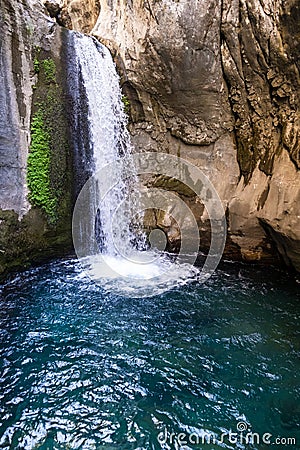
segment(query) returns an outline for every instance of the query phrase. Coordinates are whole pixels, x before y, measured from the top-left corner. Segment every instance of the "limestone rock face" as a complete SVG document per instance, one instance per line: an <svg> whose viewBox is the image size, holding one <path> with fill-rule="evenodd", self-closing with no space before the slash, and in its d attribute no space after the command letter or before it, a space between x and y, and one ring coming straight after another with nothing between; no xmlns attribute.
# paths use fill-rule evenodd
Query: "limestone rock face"
<svg viewBox="0 0 300 450"><path fill-rule="evenodd" d="M270 238L286 263L300 270L300 182L299 103L300 99L299 80L299 60L296 56L300 41L299 29L295 27L295 21L299 21L300 13L299 4L293 0L287 1L265 2L251 1L236 3L229 1L223 2L223 8L221 30L223 37L221 48L223 68L229 91L229 99L235 119L235 130L237 146L237 156L242 176L242 182L229 205L229 222L233 240L241 246L242 252L251 252L250 257L262 255L264 247L259 242L263 242L263 232ZM250 237L249 248L244 245ZM233 33L234 28L238 33Z"/></svg>
<svg viewBox="0 0 300 450"><path fill-rule="evenodd" d="M101 2L101 11L94 32L111 48L116 51L124 63L130 84L140 91L145 91L155 99L157 112L164 117L165 126L172 136L178 137L187 144L200 145L208 145L215 142L220 136L232 129L232 120L229 106L226 102L226 87L223 79L220 55L220 37L219 32L221 12L216 1L199 8L198 2L177 2L167 0L160 2L122 2L118 8L117 2ZM146 120L155 118L155 112L143 105Z"/></svg>
<svg viewBox="0 0 300 450"><path fill-rule="evenodd" d="M7 1L1 1L0 27L1 37L0 69L1 73L0 94L0 185L1 192L0 209L14 209L19 215L23 215L30 208L26 198L26 189L24 189L26 174L26 166L30 128L31 101L32 93L33 75L30 64L31 58L31 48L27 45L26 38L33 30L33 24L29 17L27 21L27 28L20 26L26 13L24 8L15 8Z"/></svg>
<svg viewBox="0 0 300 450"><path fill-rule="evenodd" d="M58 23L70 29L73 29L85 33L89 33L96 23L100 9L99 0L42 0L50 15L52 17L57 19Z"/></svg>
<svg viewBox="0 0 300 450"><path fill-rule="evenodd" d="M67 133L66 112L64 100L63 75L64 69L60 63L63 44L69 32L57 26L44 9L40 2L31 1L0 0L0 27L1 57L0 68L1 73L0 92L0 232L0 275L14 269L22 268L33 261L41 261L51 257L61 255L69 251L71 247L71 157ZM57 206L54 219L50 221L43 209L29 200L28 177L28 159L30 144L32 139L31 128L33 118L39 110L39 117L43 116L43 127L47 127L47 133L51 134L49 141L49 185L51 190L57 192Z"/></svg>
<svg viewBox="0 0 300 450"><path fill-rule="evenodd" d="M62 100L52 112L57 116L53 135L57 145L52 144L53 164L52 183L58 193L63 189L67 194L61 202L60 220L55 226L49 225L41 209L30 207L26 182L26 169L30 140L30 122L43 95L47 98L49 83L39 69L45 60L54 60L58 85L66 78L62 61L70 58L71 53L63 56L69 44L68 31L58 25L93 34L112 50L121 78L123 91L129 101L131 134L136 151L166 152L187 159L203 171L215 186L225 208L229 227L226 256L255 261L276 262L279 256L288 265L300 270L300 161L299 70L300 34L299 30L300 8L298 0L224 0L220 2L216 0L86 0L0 0L1 77L0 94L0 272L44 255L58 254L58 249L70 249L70 176L71 158L65 135L67 110L64 90L55 96ZM186 202L197 220L204 250L209 244L210 229L206 212L201 200L187 193L178 183L166 179L159 179L159 188L172 190ZM177 249L180 242L180 226L173 221L171 213L154 210L147 213L148 227L163 229L168 237L170 249Z"/></svg>
<svg viewBox="0 0 300 450"><path fill-rule="evenodd" d="M246 260L276 261L278 253L287 265L300 269L300 207L299 196L300 186L299 93L300 7L296 0L281 0L261 2L257 0L244 1L230 0L179 1L165 0L132 1L100 0L100 15L92 33L111 49L121 75L124 93L130 101L131 131L136 151L163 151L186 158L203 170L213 183L227 210L229 233L227 252L229 256L234 254ZM203 228L205 221L203 210L199 205L199 228Z"/></svg>

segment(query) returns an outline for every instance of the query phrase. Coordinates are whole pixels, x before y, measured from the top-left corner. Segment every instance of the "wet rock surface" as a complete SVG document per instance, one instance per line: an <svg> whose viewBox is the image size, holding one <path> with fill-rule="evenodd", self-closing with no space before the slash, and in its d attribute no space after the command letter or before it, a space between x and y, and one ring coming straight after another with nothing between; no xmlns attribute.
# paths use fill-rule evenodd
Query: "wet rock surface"
<svg viewBox="0 0 300 450"><path fill-rule="evenodd" d="M221 3L213 0L203 1L175 1L123 2L101 0L100 15L93 33L112 50L122 78L124 93L128 96L131 108L131 130L135 147L139 151L165 151L185 158L197 165L213 182L227 210L229 233L226 254L252 261L277 261L279 256L286 264L299 270L300 218L299 190L300 186L299 163L299 49L300 43L299 26L299 5L295 0L270 2L225 0ZM199 207L198 221L200 230L205 222Z"/></svg>
<svg viewBox="0 0 300 450"><path fill-rule="evenodd" d="M38 78L34 68L34 51L39 47L57 62L58 73L63 73L61 49L69 44L59 25L96 35L111 50L119 71L130 114L130 130L136 151L166 152L186 159L201 169L214 185L223 203L228 222L228 237L225 255L250 261L277 262L281 259L285 264L300 270L300 249L299 100L299 62L300 40L299 28L300 10L296 0L257 1L216 0L195 1L149 0L145 2L118 2L114 0L91 0L87 2L76 0L46 0L43 9L40 2L1 0L1 74L3 82L0 89L0 160L1 210L16 212L19 221L30 209L26 184L26 168L30 137L30 123L35 95L34 88ZM186 201L197 219L204 249L209 246L209 226L206 213L200 200L188 195L181 186L167 179L159 179L159 188L172 190ZM149 214L149 229L157 226L165 231L169 239L169 247L176 249L180 242L180 228L166 215L154 211ZM70 246L69 225L63 225L60 233L66 237L66 247ZM23 253L30 253L32 244L26 243ZM71 216L66 202L63 217ZM8 219L3 217L0 226L3 230ZM18 227L10 235L15 237ZM2 242L2 256L6 246ZM46 246L39 246L47 254Z"/></svg>
<svg viewBox="0 0 300 450"><path fill-rule="evenodd" d="M65 84L65 70L62 55L68 32L57 26L39 2L4 0L1 2L0 29L1 40L0 127L0 276L14 270L26 267L32 263L63 255L70 252L72 248L71 233L72 174L72 160L66 119L67 113L67 90ZM29 201L28 174L28 158L32 141L32 122L37 113L43 117L43 125L49 135L49 165L47 185L56 194L57 204L51 219L37 202ZM36 198L40 197L37 189ZM34 171L32 177L37 175Z"/></svg>

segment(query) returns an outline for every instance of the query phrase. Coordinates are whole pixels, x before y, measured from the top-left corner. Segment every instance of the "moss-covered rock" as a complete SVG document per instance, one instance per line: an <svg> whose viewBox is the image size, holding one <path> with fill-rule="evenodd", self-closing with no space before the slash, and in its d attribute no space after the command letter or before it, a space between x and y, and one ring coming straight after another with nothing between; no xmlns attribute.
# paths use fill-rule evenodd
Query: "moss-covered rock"
<svg viewBox="0 0 300 450"><path fill-rule="evenodd" d="M57 66L51 54L39 48L35 50L34 60L39 62L38 80L35 86L33 98L31 128L31 142L27 168L27 180L29 191L28 197L32 205L39 207L46 213L49 223L56 224L63 213L61 206L70 207L71 181L71 158L69 145L66 97L64 82L64 66L61 60L57 61ZM67 198L67 202L63 201Z"/></svg>
<svg viewBox="0 0 300 450"><path fill-rule="evenodd" d="M34 264L44 262L52 258L63 256L72 252L72 248L70 238L70 228L68 222L60 221L58 226L54 227L48 224L45 219L45 215L41 209L37 208L32 208L20 221L18 215L15 211L9 210L0 210L0 280L7 276L11 272L28 268Z"/></svg>
<svg viewBox="0 0 300 450"><path fill-rule="evenodd" d="M50 142L50 134L48 129L46 128L44 120L43 110L39 109L33 117L31 127L31 142L30 151L27 164L27 182L29 190L28 198L32 204L42 208L48 216L50 222L55 222L57 218L56 213L58 198L51 188L50 171L50 161L51 157Z"/></svg>
<svg viewBox="0 0 300 450"><path fill-rule="evenodd" d="M72 154L68 118L67 63L63 42L69 31L58 26L39 11L37 5L32 10L29 5L10 0L5 0L1 18L0 37L3 44L4 61L2 67L4 76L0 85L0 97L2 101L0 107L1 116L7 118L6 129L0 127L1 171L0 232L0 278L12 271L28 267L32 264L70 253L72 249L71 222L73 198Z"/></svg>

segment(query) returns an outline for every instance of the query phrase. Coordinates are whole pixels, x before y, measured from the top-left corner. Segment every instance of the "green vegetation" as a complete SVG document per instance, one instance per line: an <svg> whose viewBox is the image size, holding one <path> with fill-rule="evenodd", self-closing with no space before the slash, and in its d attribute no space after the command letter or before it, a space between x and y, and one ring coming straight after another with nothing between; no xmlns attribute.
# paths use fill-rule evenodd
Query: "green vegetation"
<svg viewBox="0 0 300 450"><path fill-rule="evenodd" d="M33 65L35 74L38 74L40 71L40 62L39 58L41 50L41 48L37 46L35 46L34 49L34 56Z"/></svg>
<svg viewBox="0 0 300 450"><path fill-rule="evenodd" d="M55 63L52 59L48 58L43 60L42 63L44 71L46 82L50 83L52 82L56 82L56 68Z"/></svg>
<svg viewBox="0 0 300 450"><path fill-rule="evenodd" d="M28 198L31 204L41 209L46 215L49 224L59 226L66 217L66 212L70 210L70 195L69 189L71 175L70 171L69 146L67 131L68 126L63 98L63 91L59 68L57 68L55 62L44 49L38 47L34 48L34 56L33 66L38 76L36 84L33 88L33 111L31 123L31 142L27 168L27 182L29 190Z"/></svg>
<svg viewBox="0 0 300 450"><path fill-rule="evenodd" d="M34 72L37 74L39 73L40 69L40 63L37 57L35 57L33 64L34 68Z"/></svg>
<svg viewBox="0 0 300 450"><path fill-rule="evenodd" d="M28 157L27 172L27 180L29 191L30 191L28 197L31 203L36 206L41 207L47 215L50 223L56 222L56 215L57 199L53 192L52 192L50 180L50 134L45 125L42 107L39 108L33 117L31 125L31 141L30 152Z"/></svg>
<svg viewBox="0 0 300 450"><path fill-rule="evenodd" d="M124 111L128 116L130 112L130 102L127 96L123 94L121 99L123 103L124 107Z"/></svg>

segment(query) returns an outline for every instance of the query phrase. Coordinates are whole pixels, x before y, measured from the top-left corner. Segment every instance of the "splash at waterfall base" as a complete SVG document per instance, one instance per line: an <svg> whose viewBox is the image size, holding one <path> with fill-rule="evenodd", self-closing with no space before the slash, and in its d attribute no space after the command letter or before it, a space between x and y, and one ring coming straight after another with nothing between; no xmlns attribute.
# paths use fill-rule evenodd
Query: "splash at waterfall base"
<svg viewBox="0 0 300 450"><path fill-rule="evenodd" d="M79 187L72 222L73 240L75 251L85 271L91 279L110 291L131 296L148 296L166 291L179 284L184 284L192 279L203 282L213 273L219 262L224 249L226 237L226 221L222 204L217 193L207 177L194 165L180 158L156 152L134 153L127 126L128 119L124 109L119 79L111 56L108 50L94 38L73 32L75 66L68 76L76 88L70 93L77 108L74 117L76 168ZM180 197L173 192L141 183L143 176L166 177L176 180L192 192L204 204L211 226L211 247L201 271L194 266L200 245L199 227L192 211ZM151 232L147 240L143 227L145 212L154 209L167 213L175 220L180 229L181 245L177 255L168 255L165 251L163 230Z"/></svg>
<svg viewBox="0 0 300 450"><path fill-rule="evenodd" d="M75 250L85 270L92 279L106 288L130 296L144 296L155 295L191 281L204 282L213 274L222 256L226 239L226 221L223 206L218 194L209 180L197 167L187 161L171 155L155 153L142 153L130 155L114 161L97 172L88 180L78 196L73 215L73 238ZM134 182L141 175L147 174L168 176L179 181L195 193L204 204L211 224L211 244L209 252L201 269L194 266L199 251L200 239L198 226L194 216L183 200L174 194L164 190L153 188L139 190L138 185L133 186L129 184L127 190L119 190L128 180L132 182L132 173L135 173ZM161 246L160 236L150 232L148 247L141 231L136 239L133 235L131 222L151 208L172 212L172 216L181 226L181 246L178 255L168 255ZM117 199L118 203L110 206L111 210L105 231L97 229L102 226L101 213L107 207L106 196ZM112 191L119 192L118 196L111 196Z"/></svg>

